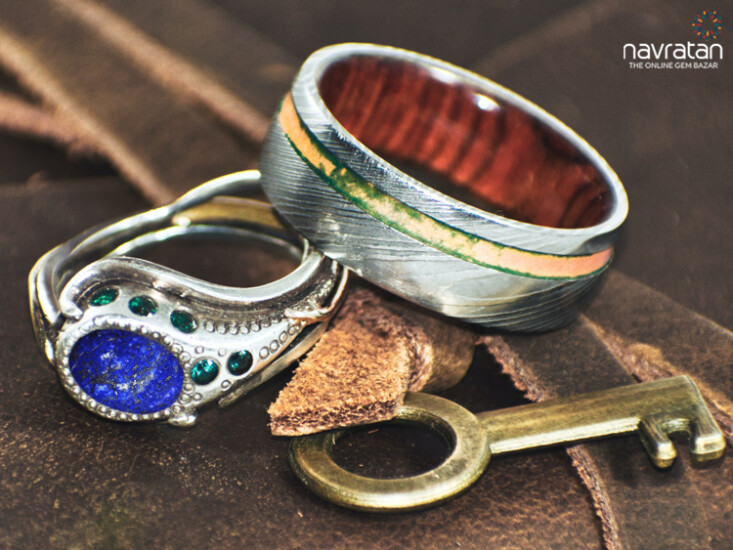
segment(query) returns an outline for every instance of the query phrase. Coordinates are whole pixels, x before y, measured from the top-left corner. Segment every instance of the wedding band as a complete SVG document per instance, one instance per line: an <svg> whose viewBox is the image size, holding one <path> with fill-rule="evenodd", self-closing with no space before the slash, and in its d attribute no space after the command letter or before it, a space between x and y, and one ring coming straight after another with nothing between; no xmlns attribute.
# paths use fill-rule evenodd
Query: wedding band
<svg viewBox="0 0 733 550"><path fill-rule="evenodd" d="M580 304L612 260L614 240L629 208L625 192L616 174L592 147L561 122L526 99L489 80L439 60L408 51L369 44L342 44L318 50L305 61L280 107L269 131L260 165L263 189L286 221L324 253L374 283L415 303L469 322L515 330L543 330L565 324L577 315ZM411 162L424 171L419 180L394 166L397 161Z"/></svg>
<svg viewBox="0 0 733 550"><path fill-rule="evenodd" d="M269 204L230 196L259 187L259 172L248 171L217 178L198 187L171 204L87 232L51 250L36 263L29 276L31 313L38 341L58 373L62 384L73 399L90 411L107 418L122 421L166 420L178 426L195 423L197 408L215 399L226 405L292 363L317 341L344 295L348 272L283 227ZM282 249L301 260L298 268L278 280L249 288L236 288L207 282L127 254L150 244L188 235L213 235L257 240Z"/></svg>

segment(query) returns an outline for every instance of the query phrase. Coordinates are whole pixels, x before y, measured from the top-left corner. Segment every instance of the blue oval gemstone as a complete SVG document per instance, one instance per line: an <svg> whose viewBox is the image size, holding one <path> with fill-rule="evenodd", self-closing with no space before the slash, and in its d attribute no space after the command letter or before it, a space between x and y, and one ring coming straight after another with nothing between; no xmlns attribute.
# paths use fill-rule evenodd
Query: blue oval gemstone
<svg viewBox="0 0 733 550"><path fill-rule="evenodd" d="M181 391L184 376L183 371L176 357L160 343L138 334L123 330L107 329L92 332L79 339L73 347L69 359L71 373L83 391L100 403L120 411L139 414L151 413L165 409L176 401Z"/></svg>

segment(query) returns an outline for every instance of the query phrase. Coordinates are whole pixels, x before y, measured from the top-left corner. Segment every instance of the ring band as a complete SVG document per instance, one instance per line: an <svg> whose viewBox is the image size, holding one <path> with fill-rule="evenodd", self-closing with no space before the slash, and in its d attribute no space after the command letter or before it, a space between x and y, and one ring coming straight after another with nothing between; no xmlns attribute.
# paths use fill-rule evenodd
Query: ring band
<svg viewBox="0 0 733 550"><path fill-rule="evenodd" d="M198 187L171 204L87 232L51 250L36 263L29 277L31 311L37 338L69 394L88 410L110 419L126 421L166 420L175 425L190 425L196 421L196 408L215 399L225 406L290 364L317 341L344 295L348 272L282 227L269 204L227 196L244 192L259 186L259 172L248 171L217 178ZM276 281L249 288L237 288L209 283L156 264L124 255L144 246L193 233L258 239L301 257L298 268Z"/></svg>
<svg viewBox="0 0 733 550"><path fill-rule="evenodd" d="M447 63L412 52L368 44L344 44L321 49L306 60L279 109L267 137L261 161L263 189L284 218L319 249L367 279L403 297L444 314L483 325L518 330L541 330L563 325L577 315L578 305L611 262L616 234L628 211L626 194L616 174L590 145L559 121L529 101L495 83ZM450 186L439 180L429 186L402 171L373 151L395 160L413 163L445 177Z"/></svg>

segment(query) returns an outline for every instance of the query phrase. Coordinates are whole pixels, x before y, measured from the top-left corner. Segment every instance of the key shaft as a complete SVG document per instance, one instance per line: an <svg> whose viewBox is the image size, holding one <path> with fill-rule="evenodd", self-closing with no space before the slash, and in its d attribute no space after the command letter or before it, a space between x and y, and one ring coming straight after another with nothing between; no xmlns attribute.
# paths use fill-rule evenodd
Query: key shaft
<svg viewBox="0 0 733 550"><path fill-rule="evenodd" d="M328 432L297 438L291 444L291 464L297 476L313 491L332 502L355 509L385 512L411 510L429 507L459 494L478 479L494 454L565 444L638 431L645 446L655 464L661 467L669 466L677 455L668 434L683 432L688 434L693 456L698 460L714 459L722 455L725 445L724 437L692 380L685 376L585 394L475 415L459 405L438 396L408 393L403 406L393 421L428 428L440 434L452 449L444 462L432 470L410 477L391 479L369 478L346 471L334 462L331 452L343 431Z"/></svg>
<svg viewBox="0 0 733 550"><path fill-rule="evenodd" d="M698 461L714 459L722 455L725 444L723 434L712 417L693 381L685 375L646 383L604 390L501 410L478 413L478 418L488 433L492 455L555 445L559 445L639 431L642 441L652 460L659 467L667 467L675 460L676 452L669 435L683 431L689 435L692 455Z"/></svg>

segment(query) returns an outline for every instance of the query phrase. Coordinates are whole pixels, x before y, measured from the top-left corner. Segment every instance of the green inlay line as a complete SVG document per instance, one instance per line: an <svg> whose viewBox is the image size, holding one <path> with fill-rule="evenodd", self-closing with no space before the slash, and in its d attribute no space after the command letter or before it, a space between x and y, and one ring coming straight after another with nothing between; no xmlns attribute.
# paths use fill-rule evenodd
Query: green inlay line
<svg viewBox="0 0 733 550"><path fill-rule="evenodd" d="M416 210L382 191L340 161L330 150L325 147L303 122L291 102L289 106L293 110L299 129L307 137L309 144L323 160L316 165L308 158L284 127L282 116L284 104L291 98L287 97L279 106L278 117L283 133L293 149L303 161L329 186L368 214L389 226L431 247L474 264L511 274L539 279L570 280L595 275L606 269L610 262L611 250L584 256L567 256L529 251L484 239L448 225ZM599 254L608 253L608 258L599 268L572 275L539 274L528 271L485 262L454 247L467 248L477 245L495 247L494 253L500 256L505 252L512 255L520 254L524 257L519 261L526 264L546 260L560 261L577 259L582 261L596 259L600 260ZM394 219L406 216L414 220L417 226L428 231L432 230L454 240L452 247L446 244L444 239L429 238L424 232L419 232Z"/></svg>

